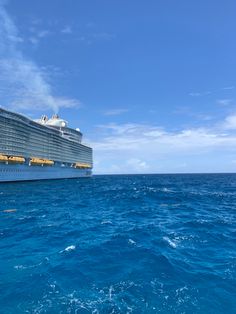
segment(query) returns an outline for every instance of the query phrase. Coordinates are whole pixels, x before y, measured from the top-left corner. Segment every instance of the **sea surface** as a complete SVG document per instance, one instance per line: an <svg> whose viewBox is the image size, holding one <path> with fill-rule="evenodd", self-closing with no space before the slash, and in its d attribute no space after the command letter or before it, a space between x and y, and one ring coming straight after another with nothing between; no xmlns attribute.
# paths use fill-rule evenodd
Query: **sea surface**
<svg viewBox="0 0 236 314"><path fill-rule="evenodd" d="M27 313L170 313L236 313L236 174L204 175L143 175L97 176L87 179L59 180L0 184L0 313L8 314Z"/></svg>

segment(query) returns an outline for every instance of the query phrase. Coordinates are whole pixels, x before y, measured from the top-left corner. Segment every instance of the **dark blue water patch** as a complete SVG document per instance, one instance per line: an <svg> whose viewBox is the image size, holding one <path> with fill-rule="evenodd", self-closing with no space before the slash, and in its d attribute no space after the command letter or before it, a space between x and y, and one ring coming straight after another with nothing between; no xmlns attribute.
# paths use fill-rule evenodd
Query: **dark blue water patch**
<svg viewBox="0 0 236 314"><path fill-rule="evenodd" d="M98 176L88 179L9 183L0 185L0 292L0 313L169 313L236 313L236 221L235 217L236 205L236 175L232 174L218 175L158 175Z"/></svg>

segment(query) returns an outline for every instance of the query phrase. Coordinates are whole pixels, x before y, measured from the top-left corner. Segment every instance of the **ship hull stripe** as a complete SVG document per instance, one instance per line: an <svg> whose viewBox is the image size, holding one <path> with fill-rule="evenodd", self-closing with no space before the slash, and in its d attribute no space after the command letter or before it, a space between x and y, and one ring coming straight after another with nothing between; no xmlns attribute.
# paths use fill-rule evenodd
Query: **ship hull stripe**
<svg viewBox="0 0 236 314"><path fill-rule="evenodd" d="M93 172L89 169L77 169L69 167L55 166L49 167L51 166L31 166L24 164L10 165L4 164L0 164L0 182L27 181L39 180L56 179L75 178L86 177L90 177Z"/></svg>

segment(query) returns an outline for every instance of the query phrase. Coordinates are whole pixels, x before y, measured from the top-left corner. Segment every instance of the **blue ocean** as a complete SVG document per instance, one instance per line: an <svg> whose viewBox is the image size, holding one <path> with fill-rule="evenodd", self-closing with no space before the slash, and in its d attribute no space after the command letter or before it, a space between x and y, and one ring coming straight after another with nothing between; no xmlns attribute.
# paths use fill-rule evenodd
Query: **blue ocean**
<svg viewBox="0 0 236 314"><path fill-rule="evenodd" d="M236 174L189 175L139 175L97 176L87 179L79 179L12 183L0 184L0 313L94 313L236 313Z"/></svg>

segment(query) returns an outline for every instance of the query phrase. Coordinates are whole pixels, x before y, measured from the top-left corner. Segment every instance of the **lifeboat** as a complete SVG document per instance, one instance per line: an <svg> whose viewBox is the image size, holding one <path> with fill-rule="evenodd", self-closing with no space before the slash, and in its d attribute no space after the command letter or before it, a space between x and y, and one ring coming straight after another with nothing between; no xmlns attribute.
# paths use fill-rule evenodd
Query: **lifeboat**
<svg viewBox="0 0 236 314"><path fill-rule="evenodd" d="M30 165L35 165L35 166L39 165L44 166L50 166L54 165L54 161L46 159L36 158L31 158L30 163Z"/></svg>
<svg viewBox="0 0 236 314"><path fill-rule="evenodd" d="M0 154L0 162L7 162L8 161L8 157L4 155Z"/></svg>
<svg viewBox="0 0 236 314"><path fill-rule="evenodd" d="M90 169L91 167L91 165L90 164L77 162L76 164L75 162L75 168L84 169Z"/></svg>
<svg viewBox="0 0 236 314"><path fill-rule="evenodd" d="M25 158L16 156L9 156L8 158L7 156L7 161L8 163L23 164L25 162Z"/></svg>
<svg viewBox="0 0 236 314"><path fill-rule="evenodd" d="M19 164L23 164L25 162L25 158L18 156L9 156L0 154L0 162L10 163Z"/></svg>

